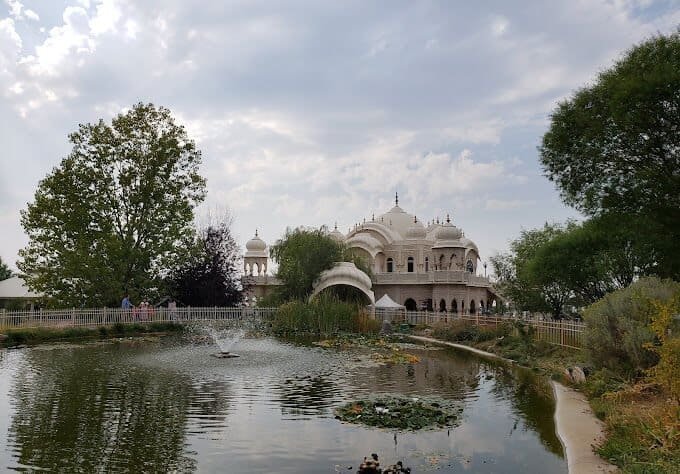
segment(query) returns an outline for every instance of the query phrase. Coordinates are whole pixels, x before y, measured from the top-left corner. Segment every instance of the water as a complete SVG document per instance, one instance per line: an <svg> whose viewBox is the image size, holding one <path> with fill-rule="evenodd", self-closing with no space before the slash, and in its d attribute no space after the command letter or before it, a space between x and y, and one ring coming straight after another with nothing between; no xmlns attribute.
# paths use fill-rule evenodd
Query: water
<svg viewBox="0 0 680 474"><path fill-rule="evenodd" d="M416 472L521 473L566 473L566 466L552 420L554 406L546 386L536 382L529 373L506 368L451 350L411 350L422 358L420 363L412 365L377 366L364 352L330 350L267 339L239 339L239 358L226 360L211 357L215 345L193 345L170 339L87 346L41 347L17 351L0 351L0 470L28 470L47 469L59 472L268 472L285 473L355 472L362 457L376 451L384 462L402 460ZM333 408L348 400L374 393L402 393L415 396L437 396L458 401L465 408L459 425L449 430L400 433L345 424L334 419Z"/></svg>

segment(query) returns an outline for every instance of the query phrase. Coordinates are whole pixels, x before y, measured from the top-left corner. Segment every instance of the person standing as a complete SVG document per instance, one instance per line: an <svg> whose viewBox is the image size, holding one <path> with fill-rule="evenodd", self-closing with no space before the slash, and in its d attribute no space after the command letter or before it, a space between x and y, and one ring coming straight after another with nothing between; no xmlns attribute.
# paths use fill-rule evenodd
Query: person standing
<svg viewBox="0 0 680 474"><path fill-rule="evenodd" d="M124 309L131 309L133 306L130 300L129 295L130 294L126 294L124 298L121 303L121 308Z"/></svg>

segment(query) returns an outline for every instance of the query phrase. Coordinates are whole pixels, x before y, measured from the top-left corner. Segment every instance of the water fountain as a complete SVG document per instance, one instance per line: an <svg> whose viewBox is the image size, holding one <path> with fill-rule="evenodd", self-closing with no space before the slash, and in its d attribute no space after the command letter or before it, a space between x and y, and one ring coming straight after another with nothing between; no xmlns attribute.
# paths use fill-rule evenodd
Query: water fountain
<svg viewBox="0 0 680 474"><path fill-rule="evenodd" d="M245 331L241 329L226 329L218 330L212 327L207 330L215 343L219 347L220 352L212 354L214 357L221 358L235 358L240 356L230 351L238 341L244 337Z"/></svg>

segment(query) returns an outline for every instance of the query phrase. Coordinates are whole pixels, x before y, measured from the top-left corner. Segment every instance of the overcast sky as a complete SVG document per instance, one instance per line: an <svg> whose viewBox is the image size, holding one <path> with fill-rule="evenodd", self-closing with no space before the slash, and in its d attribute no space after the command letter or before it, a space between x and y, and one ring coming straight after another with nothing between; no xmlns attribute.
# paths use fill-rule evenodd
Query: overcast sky
<svg viewBox="0 0 680 474"><path fill-rule="evenodd" d="M388 210L398 190L401 206L424 221L451 213L454 221L479 247L484 261L523 229L579 215L562 204L553 184L543 177L536 148L548 125L550 113L557 102L591 80L632 45L656 33L671 33L680 23L679 0L465 1L275 1L98 0L0 0L0 257L13 267L25 240L18 213L31 200L39 181L70 151L67 135L81 123L110 118L137 101L168 106L203 151L202 174L208 179L208 198L203 207L229 207L234 215L234 231L243 246L257 228L269 244L291 226L338 225L345 233L350 225Z"/></svg>

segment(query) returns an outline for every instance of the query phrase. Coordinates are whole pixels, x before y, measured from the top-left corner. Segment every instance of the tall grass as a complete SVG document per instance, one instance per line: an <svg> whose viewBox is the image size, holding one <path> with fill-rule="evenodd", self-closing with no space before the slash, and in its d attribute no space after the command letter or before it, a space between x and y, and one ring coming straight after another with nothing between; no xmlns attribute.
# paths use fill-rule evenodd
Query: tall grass
<svg viewBox="0 0 680 474"><path fill-rule="evenodd" d="M377 333L380 328L380 323L372 318L360 305L344 302L330 295L321 295L310 302L294 301L286 303L279 307L273 323L273 331L278 334L287 335L304 333L326 335L335 334L341 332L370 333Z"/></svg>

